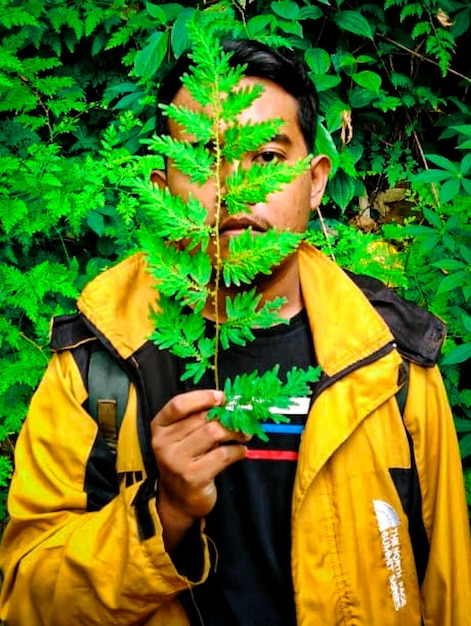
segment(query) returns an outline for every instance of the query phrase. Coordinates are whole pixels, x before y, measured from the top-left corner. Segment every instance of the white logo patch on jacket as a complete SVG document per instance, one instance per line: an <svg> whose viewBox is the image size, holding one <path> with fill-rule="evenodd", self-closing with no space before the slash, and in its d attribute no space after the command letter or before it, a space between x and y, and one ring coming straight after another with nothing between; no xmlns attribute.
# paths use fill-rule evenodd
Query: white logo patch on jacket
<svg viewBox="0 0 471 626"><path fill-rule="evenodd" d="M389 504L381 500L373 500L373 505L381 538L383 553L387 568L390 572L389 581L390 590L395 610L398 611L402 609L406 606L407 602L404 583L402 576L401 554L398 529L400 522L399 516L393 507Z"/></svg>

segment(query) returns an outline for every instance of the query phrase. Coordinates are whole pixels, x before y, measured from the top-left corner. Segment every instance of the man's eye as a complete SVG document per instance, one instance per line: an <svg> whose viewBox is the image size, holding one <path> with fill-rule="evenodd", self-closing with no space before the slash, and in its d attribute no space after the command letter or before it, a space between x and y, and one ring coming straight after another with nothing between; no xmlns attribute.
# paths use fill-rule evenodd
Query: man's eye
<svg viewBox="0 0 471 626"><path fill-rule="evenodd" d="M257 155L254 160L256 162L254 163L265 164L282 160L282 156L278 153L273 151L264 151Z"/></svg>

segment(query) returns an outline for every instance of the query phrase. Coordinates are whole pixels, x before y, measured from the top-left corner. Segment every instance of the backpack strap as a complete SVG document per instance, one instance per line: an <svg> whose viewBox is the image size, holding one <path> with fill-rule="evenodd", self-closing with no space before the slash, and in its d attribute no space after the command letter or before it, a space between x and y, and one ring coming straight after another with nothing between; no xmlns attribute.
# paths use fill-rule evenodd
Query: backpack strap
<svg viewBox="0 0 471 626"><path fill-rule="evenodd" d="M129 377L116 360L105 348L104 350L95 350L91 353L88 374L88 390L89 396L88 405L89 413L98 424L99 430L103 435L111 451L115 456L119 430L122 422L127 403L130 383Z"/></svg>

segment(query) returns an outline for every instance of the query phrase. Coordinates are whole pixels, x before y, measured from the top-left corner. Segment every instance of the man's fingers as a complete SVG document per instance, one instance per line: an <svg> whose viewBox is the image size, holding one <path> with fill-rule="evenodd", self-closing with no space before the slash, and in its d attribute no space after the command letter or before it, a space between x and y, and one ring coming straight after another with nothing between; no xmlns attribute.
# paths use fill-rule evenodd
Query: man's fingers
<svg viewBox="0 0 471 626"><path fill-rule="evenodd" d="M172 398L161 410L154 419L155 424L161 426L168 426L183 419L187 418L191 415L207 411L216 406L221 405L224 401L224 395L222 391L214 390L196 390L177 395Z"/></svg>
<svg viewBox="0 0 471 626"><path fill-rule="evenodd" d="M210 420L205 419L192 433L192 444L193 457L196 458L223 444L230 442L239 443L245 443L250 439L245 434L229 430L223 426L215 419ZM223 446L227 448L232 446Z"/></svg>

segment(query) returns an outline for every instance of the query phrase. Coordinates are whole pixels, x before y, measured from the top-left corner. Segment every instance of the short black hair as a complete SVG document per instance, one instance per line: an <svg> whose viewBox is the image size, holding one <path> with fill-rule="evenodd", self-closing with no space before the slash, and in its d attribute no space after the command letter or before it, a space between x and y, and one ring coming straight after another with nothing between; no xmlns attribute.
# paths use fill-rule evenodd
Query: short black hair
<svg viewBox="0 0 471 626"><path fill-rule="evenodd" d="M315 87L307 73L307 69L304 63L291 54L282 54L278 51L256 40L245 39L221 41L222 50L233 53L229 61L229 66L247 65L243 75L248 77L261 78L270 80L277 84L298 101L298 118L299 126L309 152L313 152L315 139L317 120L317 95ZM158 103L167 104L171 103L182 85L181 77L188 72L192 63L187 54L183 54L163 80L160 86L157 98ZM168 134L168 120L157 106L157 119L156 130L159 135Z"/></svg>

